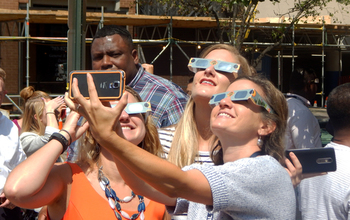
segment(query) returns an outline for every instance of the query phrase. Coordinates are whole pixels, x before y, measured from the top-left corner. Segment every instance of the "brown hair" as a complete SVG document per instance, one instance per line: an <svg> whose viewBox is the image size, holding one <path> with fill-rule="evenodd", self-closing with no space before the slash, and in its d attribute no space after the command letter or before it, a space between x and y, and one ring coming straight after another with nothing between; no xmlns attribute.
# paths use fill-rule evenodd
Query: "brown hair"
<svg viewBox="0 0 350 220"><path fill-rule="evenodd" d="M28 99L33 98L41 97L45 99L51 99L51 98L48 94L44 92L39 90L35 91L34 87L30 86L26 87L20 91L20 96L24 101L26 103Z"/></svg>

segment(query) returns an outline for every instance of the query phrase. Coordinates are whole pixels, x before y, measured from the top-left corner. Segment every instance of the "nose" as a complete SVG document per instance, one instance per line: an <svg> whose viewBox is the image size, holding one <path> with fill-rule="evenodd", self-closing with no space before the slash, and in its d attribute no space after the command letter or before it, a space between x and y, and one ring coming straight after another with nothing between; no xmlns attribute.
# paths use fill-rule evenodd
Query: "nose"
<svg viewBox="0 0 350 220"><path fill-rule="evenodd" d="M231 97L227 97L225 98L221 100L220 100L219 104L220 108L228 108L232 107L233 103L230 98Z"/></svg>
<svg viewBox="0 0 350 220"><path fill-rule="evenodd" d="M129 122L130 118L129 114L124 111L123 110L119 119L120 122Z"/></svg>
<svg viewBox="0 0 350 220"><path fill-rule="evenodd" d="M104 70L110 69L114 66L112 62L111 61L111 57L109 55L105 54L103 57L102 62L101 69Z"/></svg>
<svg viewBox="0 0 350 220"><path fill-rule="evenodd" d="M210 65L212 66L207 67L204 72L206 75L210 75L215 76L216 72L214 68L214 65Z"/></svg>

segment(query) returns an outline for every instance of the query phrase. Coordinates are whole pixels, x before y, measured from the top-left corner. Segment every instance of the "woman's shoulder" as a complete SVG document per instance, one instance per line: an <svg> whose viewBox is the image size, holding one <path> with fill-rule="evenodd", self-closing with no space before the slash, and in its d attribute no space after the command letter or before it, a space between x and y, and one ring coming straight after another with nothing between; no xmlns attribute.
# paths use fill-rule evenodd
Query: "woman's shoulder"
<svg viewBox="0 0 350 220"><path fill-rule="evenodd" d="M244 158L240 159L236 161L227 163L227 166L231 166L248 167L254 167L255 169L269 172L271 170L269 169L278 170L282 170L284 169L280 163L274 158L271 156L267 155L263 155L263 156Z"/></svg>
<svg viewBox="0 0 350 220"><path fill-rule="evenodd" d="M32 132L27 131L29 132L24 132L20 134L20 139L32 136L35 137L40 136L36 133Z"/></svg>

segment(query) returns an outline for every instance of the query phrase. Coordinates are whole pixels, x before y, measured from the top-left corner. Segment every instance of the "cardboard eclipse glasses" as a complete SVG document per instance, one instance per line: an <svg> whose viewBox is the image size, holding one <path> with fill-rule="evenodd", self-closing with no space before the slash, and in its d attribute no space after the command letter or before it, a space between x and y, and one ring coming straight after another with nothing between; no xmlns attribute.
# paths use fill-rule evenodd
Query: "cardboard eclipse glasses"
<svg viewBox="0 0 350 220"><path fill-rule="evenodd" d="M133 114L146 113L151 111L151 106L150 102L136 102L134 103L128 103L125 108L124 110L127 114L131 115ZM112 108L117 104L112 103L111 104L111 108Z"/></svg>
<svg viewBox="0 0 350 220"><path fill-rule="evenodd" d="M220 71L228 73L238 73L240 69L240 65L235 63L227 62L218 60L199 58L191 58L188 64L188 66L189 70L195 73L201 69L205 69L213 65L215 70L218 71Z"/></svg>
<svg viewBox="0 0 350 220"><path fill-rule="evenodd" d="M231 101L245 101L250 99L255 105L258 105L264 108L270 113L274 113L273 109L268 105L264 99L260 96L256 90L252 89L247 89L245 90L236 90L232 92L226 92L213 95L209 103L212 107L214 107L218 105L222 99L227 98L225 97L230 97Z"/></svg>

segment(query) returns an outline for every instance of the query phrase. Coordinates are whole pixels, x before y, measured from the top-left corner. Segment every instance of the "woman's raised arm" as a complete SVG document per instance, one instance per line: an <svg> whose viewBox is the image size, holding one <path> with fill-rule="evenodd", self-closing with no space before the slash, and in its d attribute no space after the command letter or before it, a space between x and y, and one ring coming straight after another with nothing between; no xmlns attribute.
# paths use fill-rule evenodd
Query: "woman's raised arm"
<svg viewBox="0 0 350 220"><path fill-rule="evenodd" d="M63 190L66 188L64 179L67 175L67 171L62 168L65 164L54 164L55 162L62 152L63 148L62 144L58 140L53 139L29 157L15 168L8 177L4 187L4 192L7 198L13 203L20 207L27 208L37 208L49 204L62 194ZM60 133L62 135L70 142L74 141L85 132L88 127L88 123L81 126L76 126L78 120L80 116L76 113L71 113L67 118L64 128L67 132L61 130Z"/></svg>
<svg viewBox="0 0 350 220"><path fill-rule="evenodd" d="M210 205L213 203L212 194L208 181L202 173L198 170L183 171L178 167L173 164L147 152L135 145L122 138L122 131L119 122L119 117L127 103L127 95L124 95L119 102L114 108L107 107L102 104L98 97L91 75L87 74L88 87L90 99L88 101L81 95L77 85L79 83L74 78L72 86L74 98L81 106L77 109L88 121L93 135L97 142L111 152L113 156L117 158L122 163L137 176L159 191L170 197L175 198L179 197L198 202ZM68 106L72 109L76 106Z"/></svg>

